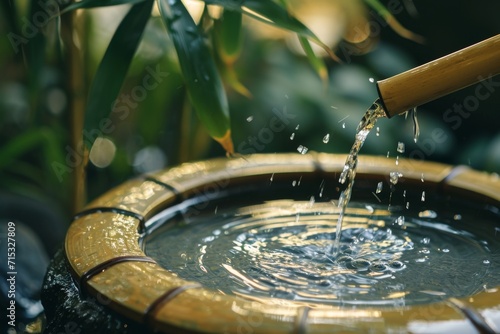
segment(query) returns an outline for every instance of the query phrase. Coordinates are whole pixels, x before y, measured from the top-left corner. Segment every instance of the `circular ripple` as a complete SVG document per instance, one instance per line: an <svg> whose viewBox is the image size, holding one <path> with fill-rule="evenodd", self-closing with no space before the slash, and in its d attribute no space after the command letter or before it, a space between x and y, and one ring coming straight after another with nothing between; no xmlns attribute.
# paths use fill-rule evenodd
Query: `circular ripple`
<svg viewBox="0 0 500 334"><path fill-rule="evenodd" d="M403 217L395 208L391 212L380 207L360 205L351 205L345 217L339 250L333 249L338 209L330 203L318 203L286 201L281 200L237 209L218 210L218 214L211 217L201 216L171 224L162 232L155 233L146 243L146 253L157 260L161 265L187 280L195 280L210 288L231 294L248 295L254 297L271 297L326 304L396 306L434 302L445 298L466 296L500 283L500 253L498 243L482 239L465 230L438 221L433 217L424 220L416 215Z"/></svg>

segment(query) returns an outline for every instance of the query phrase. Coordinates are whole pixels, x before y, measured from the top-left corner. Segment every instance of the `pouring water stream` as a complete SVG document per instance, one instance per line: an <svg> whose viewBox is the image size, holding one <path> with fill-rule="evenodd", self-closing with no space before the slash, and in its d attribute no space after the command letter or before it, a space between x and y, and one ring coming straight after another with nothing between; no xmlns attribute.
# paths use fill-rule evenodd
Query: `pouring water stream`
<svg viewBox="0 0 500 334"><path fill-rule="evenodd" d="M377 119L385 116L385 112L381 105L380 101L378 98L367 111L358 125L356 132L355 141L351 149L339 178L339 182L344 185L347 181L346 189L341 192L338 203L340 210L336 228L336 236L332 251L332 254L335 258L338 254L340 249L340 239L344 215L351 196L355 178L359 152L372 128L375 126Z"/></svg>

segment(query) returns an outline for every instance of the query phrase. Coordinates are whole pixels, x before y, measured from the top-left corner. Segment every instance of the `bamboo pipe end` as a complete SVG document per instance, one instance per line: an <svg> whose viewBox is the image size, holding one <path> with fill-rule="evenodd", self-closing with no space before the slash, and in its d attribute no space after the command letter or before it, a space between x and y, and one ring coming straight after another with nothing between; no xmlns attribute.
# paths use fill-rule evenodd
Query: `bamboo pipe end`
<svg viewBox="0 0 500 334"><path fill-rule="evenodd" d="M387 107L384 101L383 94L382 96L381 90L379 84L380 81L376 82L377 93L379 97L377 101L378 103L382 108L387 118L391 118L393 116L397 114L398 113L391 113L387 111L389 110Z"/></svg>
<svg viewBox="0 0 500 334"><path fill-rule="evenodd" d="M377 82L377 88L380 99L388 118L406 111L476 83L486 78L500 74L500 34L488 39L435 60L394 76Z"/></svg>

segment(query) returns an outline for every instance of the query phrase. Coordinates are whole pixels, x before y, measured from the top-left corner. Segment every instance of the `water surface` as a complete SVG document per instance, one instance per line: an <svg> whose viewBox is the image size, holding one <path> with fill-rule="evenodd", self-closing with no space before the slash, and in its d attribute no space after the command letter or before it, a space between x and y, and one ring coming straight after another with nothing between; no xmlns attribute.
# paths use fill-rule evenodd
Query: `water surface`
<svg viewBox="0 0 500 334"><path fill-rule="evenodd" d="M217 213L204 212L188 218L178 215L146 240L145 251L165 268L176 273L184 279L198 281L208 288L214 289L226 294L281 298L307 303L318 303L351 307L362 306L393 307L433 302L453 297L467 296L484 290L489 291L500 285L500 235L495 235L498 219L492 219L491 213L480 214L476 209L466 209L462 206L454 208L449 206L442 210L411 210L393 205L390 210L372 203L351 203L345 212L340 242L340 250L335 257L331 252L331 245L336 236L336 224L341 210L328 202L320 203L311 201L276 200L239 207L217 206Z"/></svg>

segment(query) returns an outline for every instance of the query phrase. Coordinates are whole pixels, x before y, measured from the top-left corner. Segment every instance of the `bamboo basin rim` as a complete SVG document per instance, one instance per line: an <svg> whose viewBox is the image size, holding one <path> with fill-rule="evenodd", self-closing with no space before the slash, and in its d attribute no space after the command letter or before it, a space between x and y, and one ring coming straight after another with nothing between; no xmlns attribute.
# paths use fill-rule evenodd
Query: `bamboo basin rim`
<svg viewBox="0 0 500 334"><path fill-rule="evenodd" d="M75 280L80 282L80 290L91 295L105 297L109 308L128 318L143 324L152 331L171 333L173 328L187 332L221 332L222 325L228 333L237 333L242 330L242 323L249 325L254 333L327 333L353 325L353 319L358 319L355 325L359 330L408 331L417 321L426 322L430 329L444 322L458 322L473 329L484 325L494 333L494 325L500 323L500 297L500 288L474 295L472 304L468 298L459 299L459 303L442 302L431 305L406 306L401 309L375 309L367 307L348 309L318 304L309 304L273 298L251 299L235 295L227 295L202 287L199 283L186 281L164 268L145 255L139 241L145 224L137 217L143 217L146 221L161 210L172 207L203 192L208 184L224 188L264 179L268 181L271 174L280 175L331 175L342 170L346 155L308 153L304 155L294 154L253 155L240 159L218 159L189 163L126 182L89 204L83 214L78 215L68 230L65 243L66 256ZM399 166L407 179L419 182L422 173L426 174L426 181L448 191L459 191L496 205L500 204L500 179L493 175L442 164L400 159ZM383 175L394 166L394 160L383 157L360 156L357 175L360 179ZM485 321L474 323L467 312ZM492 313L498 315L492 319L484 315ZM466 312L456 305L464 305Z"/></svg>

